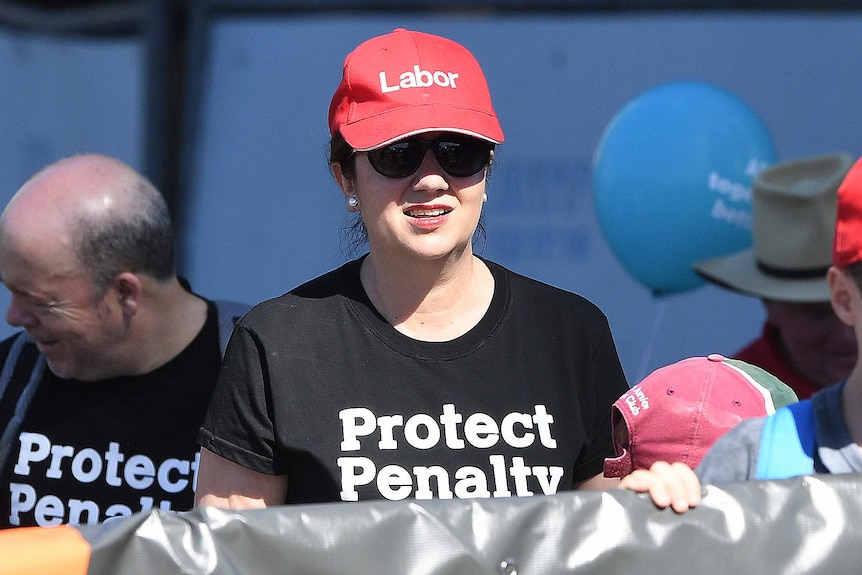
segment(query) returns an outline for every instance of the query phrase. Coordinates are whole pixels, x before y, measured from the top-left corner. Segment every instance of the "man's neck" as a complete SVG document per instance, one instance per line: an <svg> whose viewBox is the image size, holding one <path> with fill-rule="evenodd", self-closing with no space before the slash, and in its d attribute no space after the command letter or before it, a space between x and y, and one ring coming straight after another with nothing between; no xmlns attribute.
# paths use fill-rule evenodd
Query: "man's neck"
<svg viewBox="0 0 862 575"><path fill-rule="evenodd" d="M207 318L207 304L203 299L187 291L177 283L162 291L157 292L148 303L149 309L149 316L143 325L138 337L142 360L139 365L139 373L147 373L169 362L190 344L200 332Z"/></svg>

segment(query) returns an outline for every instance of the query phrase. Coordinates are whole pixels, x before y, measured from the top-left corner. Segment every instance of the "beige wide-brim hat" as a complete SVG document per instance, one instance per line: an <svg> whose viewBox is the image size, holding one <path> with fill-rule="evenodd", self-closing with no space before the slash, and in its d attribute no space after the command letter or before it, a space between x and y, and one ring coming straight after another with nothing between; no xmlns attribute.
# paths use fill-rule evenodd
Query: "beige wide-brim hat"
<svg viewBox="0 0 862 575"><path fill-rule="evenodd" d="M753 247L748 250L692 264L694 270L706 279L723 287L763 298L789 302L827 302L830 298L826 274L831 262L836 217L837 189L855 160L848 154L836 153L777 164L761 171L755 178L752 185Z"/></svg>

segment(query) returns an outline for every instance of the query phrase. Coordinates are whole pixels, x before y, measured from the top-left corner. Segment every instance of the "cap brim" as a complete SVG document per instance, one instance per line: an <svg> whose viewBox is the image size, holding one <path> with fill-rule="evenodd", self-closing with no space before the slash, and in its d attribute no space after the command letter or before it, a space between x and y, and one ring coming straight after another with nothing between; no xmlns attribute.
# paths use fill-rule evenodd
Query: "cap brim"
<svg viewBox="0 0 862 575"><path fill-rule="evenodd" d="M622 455L612 458L605 458L603 466L603 476L610 478L622 478L632 473L633 469L631 454L628 450L623 449Z"/></svg>
<svg viewBox="0 0 862 575"><path fill-rule="evenodd" d="M782 278L773 277L763 272L757 265L753 248L733 255L695 263L692 267L695 271L706 279L728 289L764 298L780 301L805 303L827 302L831 300L825 271L822 277L798 279Z"/></svg>
<svg viewBox="0 0 862 575"><path fill-rule="evenodd" d="M356 151L368 151L388 144L408 136L433 131L446 131L467 134L497 144L504 142L504 136L498 120L495 116L475 110L435 103L424 106L416 106L401 108L342 125L340 131L346 142Z"/></svg>

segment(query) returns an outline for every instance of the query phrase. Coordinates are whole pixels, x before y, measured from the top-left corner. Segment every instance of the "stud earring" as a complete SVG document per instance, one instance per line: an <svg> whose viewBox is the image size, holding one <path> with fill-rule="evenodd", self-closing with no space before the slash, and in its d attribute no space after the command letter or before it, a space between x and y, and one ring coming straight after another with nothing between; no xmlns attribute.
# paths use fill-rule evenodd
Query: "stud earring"
<svg viewBox="0 0 862 575"><path fill-rule="evenodd" d="M482 202L485 203L488 201L488 197L486 193L483 193L482 198Z"/></svg>
<svg viewBox="0 0 862 575"><path fill-rule="evenodd" d="M354 195L351 195L347 200L348 208L352 210L354 210L359 206L359 202L358 198Z"/></svg>

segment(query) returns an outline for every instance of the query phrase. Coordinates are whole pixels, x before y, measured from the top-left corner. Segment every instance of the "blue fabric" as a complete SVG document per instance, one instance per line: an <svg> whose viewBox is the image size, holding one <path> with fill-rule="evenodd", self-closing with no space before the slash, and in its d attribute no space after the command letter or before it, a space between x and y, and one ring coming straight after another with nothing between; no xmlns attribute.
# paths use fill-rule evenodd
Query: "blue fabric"
<svg viewBox="0 0 862 575"><path fill-rule="evenodd" d="M756 479L781 479L812 474L814 470L814 452L816 448L815 423L811 400L806 400L780 408L765 420L758 454L756 475Z"/></svg>

